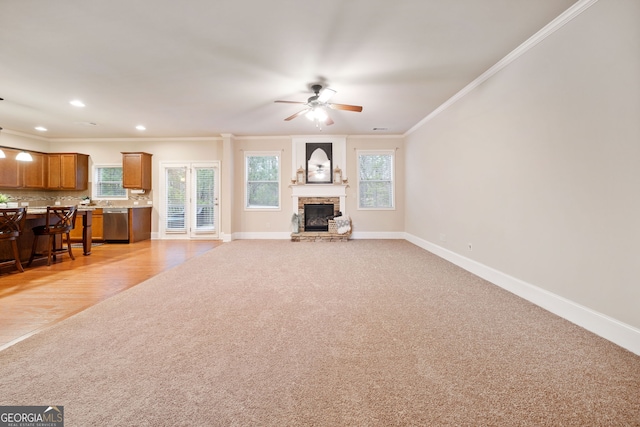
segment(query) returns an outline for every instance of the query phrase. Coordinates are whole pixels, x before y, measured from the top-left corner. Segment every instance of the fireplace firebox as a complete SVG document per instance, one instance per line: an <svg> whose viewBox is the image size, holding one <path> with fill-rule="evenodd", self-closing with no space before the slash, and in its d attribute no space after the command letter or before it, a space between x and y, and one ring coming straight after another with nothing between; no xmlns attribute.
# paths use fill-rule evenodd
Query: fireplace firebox
<svg viewBox="0 0 640 427"><path fill-rule="evenodd" d="M329 220L334 218L334 204L304 204L304 231L328 231Z"/></svg>

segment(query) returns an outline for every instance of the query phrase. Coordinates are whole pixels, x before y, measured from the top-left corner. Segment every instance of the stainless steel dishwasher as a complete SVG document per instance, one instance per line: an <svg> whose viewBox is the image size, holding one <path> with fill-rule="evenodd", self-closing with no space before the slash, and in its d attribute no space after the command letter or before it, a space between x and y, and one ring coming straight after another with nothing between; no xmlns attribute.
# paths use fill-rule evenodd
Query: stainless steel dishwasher
<svg viewBox="0 0 640 427"><path fill-rule="evenodd" d="M108 242L127 242L129 239L129 221L128 208L103 208L103 224L104 240Z"/></svg>

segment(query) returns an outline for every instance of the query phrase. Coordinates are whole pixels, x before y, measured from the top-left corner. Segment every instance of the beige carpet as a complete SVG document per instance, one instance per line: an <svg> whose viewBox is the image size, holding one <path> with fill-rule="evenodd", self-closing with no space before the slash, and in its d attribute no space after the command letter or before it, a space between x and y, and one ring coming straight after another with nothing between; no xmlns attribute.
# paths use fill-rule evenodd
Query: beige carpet
<svg viewBox="0 0 640 427"><path fill-rule="evenodd" d="M226 244L112 298L0 353L0 405L64 405L66 426L586 426L640 426L640 358L502 290L405 241L354 240L346 243L294 243L286 241L236 241Z"/></svg>

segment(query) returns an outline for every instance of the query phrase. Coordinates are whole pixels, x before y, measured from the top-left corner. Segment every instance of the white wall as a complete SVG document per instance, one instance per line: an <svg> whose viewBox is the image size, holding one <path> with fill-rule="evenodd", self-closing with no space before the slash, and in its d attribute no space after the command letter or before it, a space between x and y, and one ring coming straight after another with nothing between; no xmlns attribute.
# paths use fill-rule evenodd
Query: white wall
<svg viewBox="0 0 640 427"><path fill-rule="evenodd" d="M234 160L234 193L233 218L235 236L243 238L286 238L290 232L291 204L291 196L289 186L291 179L296 174L291 172L291 139L287 137L253 137L249 138L237 138L233 144L234 150L233 156ZM279 210L271 211L253 211L245 209L245 192L244 183L245 177L244 152L264 151L279 152L281 156L281 206Z"/></svg>
<svg viewBox="0 0 640 427"><path fill-rule="evenodd" d="M629 330L637 352L640 347L640 209L640 19L639 0L600 0L476 88L406 137L406 231L411 238L464 263L493 271L526 287L533 284L541 296L547 292L567 309L576 308L594 319L602 314L610 324Z"/></svg>
<svg viewBox="0 0 640 427"><path fill-rule="evenodd" d="M22 134L6 129L0 130L0 146L4 146L14 148L19 148L34 151L45 152L49 152L49 141L45 138L38 138Z"/></svg>
<svg viewBox="0 0 640 427"><path fill-rule="evenodd" d="M235 191L234 214L234 234L240 238L289 238L291 231L290 221L293 210L292 203L292 191L289 186L292 178L295 178L295 170L299 165L301 159L292 160L292 141L303 137L237 137L234 142L234 187ZM401 136L372 137L368 136L347 137L346 159L338 164L349 181L346 200L348 214L352 218L354 238L403 238L404 222L404 174L399 172L396 176L396 210L364 211L357 209L357 167L356 148L375 149L397 149L397 171L402 171L404 167L404 158L402 152L403 141ZM244 151L267 151L278 151L282 153L282 185L281 189L282 209L272 212L244 210ZM316 140L318 136L309 136L309 140Z"/></svg>
<svg viewBox="0 0 640 427"><path fill-rule="evenodd" d="M76 152L90 155L90 169L96 164L122 164L122 152L147 152L152 154L152 188L151 195L154 207L160 204L158 191L153 191L160 188L159 162L191 162L220 160L222 155L221 138L210 138L144 139L133 140L121 139L77 140L59 140L51 142L47 152ZM152 218L152 235L158 232L159 224L158 212L154 208ZM93 181L91 175L89 180Z"/></svg>
<svg viewBox="0 0 640 427"><path fill-rule="evenodd" d="M346 201L348 211L353 223L353 238L400 238L404 237L405 193L405 162L403 137L360 137L354 136L347 139L347 160L346 169L348 174L349 184ZM357 150L395 150L395 210L358 210L358 199Z"/></svg>

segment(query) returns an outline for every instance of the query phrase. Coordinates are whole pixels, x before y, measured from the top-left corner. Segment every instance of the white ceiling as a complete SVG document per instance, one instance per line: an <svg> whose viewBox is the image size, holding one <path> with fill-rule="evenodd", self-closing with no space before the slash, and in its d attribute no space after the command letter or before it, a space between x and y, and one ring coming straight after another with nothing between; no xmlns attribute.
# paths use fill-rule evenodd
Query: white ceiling
<svg viewBox="0 0 640 427"><path fill-rule="evenodd" d="M229 133L236 135L291 135L319 133L312 123L302 116L286 123L283 119L302 109L299 105L273 103L277 100L305 101L311 95L309 85L322 80L337 91L330 102L363 105L363 112L331 111L335 124L320 131L325 134L402 134L573 4L576 0L329 0L214 0L4 0L0 2L0 110L0 126L8 130L53 138L203 137ZM87 107L80 109L68 104L74 97L83 100ZM44 133L33 130L38 124L49 129ZM142 133L134 127L143 123L148 129Z"/></svg>

